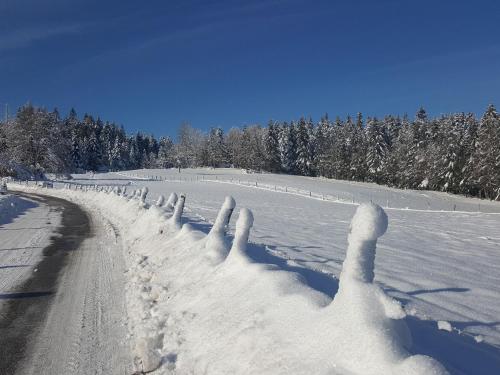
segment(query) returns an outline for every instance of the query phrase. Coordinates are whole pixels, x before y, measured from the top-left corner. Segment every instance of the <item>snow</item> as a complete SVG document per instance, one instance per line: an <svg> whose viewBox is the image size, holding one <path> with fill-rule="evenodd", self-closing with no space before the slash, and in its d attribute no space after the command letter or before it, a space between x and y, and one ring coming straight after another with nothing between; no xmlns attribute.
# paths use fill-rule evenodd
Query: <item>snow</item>
<svg viewBox="0 0 500 375"><path fill-rule="evenodd" d="M91 222L91 236L78 245L75 235L69 242L74 243L75 248L58 249L59 253L67 250L64 267L60 271L54 289L45 290L45 280L41 285L36 282L31 285L33 293L52 295L43 301L48 304L46 312L41 315L39 310L27 304L27 312L40 321L15 321L14 326L33 323L34 327L27 327L27 332L32 334L28 338L24 360L18 363L17 374L67 374L80 375L92 373L111 374L132 373L131 366L129 342L125 340L127 319L123 286L123 257L119 256L120 242L117 233L109 222L94 211ZM4 314L13 293L19 295L19 287L30 278L42 259L53 260L57 255L43 253L49 244L54 246L61 234L58 230L64 222L61 208L66 212L67 208L41 201L11 195L0 197L0 317ZM39 188L36 192L45 193L47 189Z"/></svg>
<svg viewBox="0 0 500 375"><path fill-rule="evenodd" d="M442 321L442 320L437 322L438 329L450 332L452 332L453 329L450 323L446 321Z"/></svg>
<svg viewBox="0 0 500 375"><path fill-rule="evenodd" d="M140 201L143 203L145 203L146 199L146 197L149 191L147 187L143 187L140 191Z"/></svg>
<svg viewBox="0 0 500 375"><path fill-rule="evenodd" d="M177 194L174 192L172 192L169 197L166 204L165 205L166 209L173 211L174 208L177 202L178 198Z"/></svg>
<svg viewBox="0 0 500 375"><path fill-rule="evenodd" d="M338 347L340 363L357 373L381 373L442 374L447 373L440 364L427 357L412 358L405 350L411 348L411 338L408 328L402 319L406 316L400 304L385 294L379 286L373 284L374 274L374 262L377 239L386 232L388 224L387 215L379 206L370 203L360 205L351 222L346 259L343 264L338 291L330 307L333 320L332 325L336 327L331 333L334 337Z"/></svg>
<svg viewBox="0 0 500 375"><path fill-rule="evenodd" d="M213 263L220 263L227 257L229 249L228 241L226 240L225 235L236 203L233 197L228 196L226 198L208 235L205 247L207 252L207 257L212 260ZM251 227L248 222L248 227Z"/></svg>
<svg viewBox="0 0 500 375"><path fill-rule="evenodd" d="M160 207L164 205L165 200L164 196L160 194L158 197L156 204L156 206Z"/></svg>
<svg viewBox="0 0 500 375"><path fill-rule="evenodd" d="M474 337L475 341L478 343L480 343L484 341L484 337L482 335L478 335Z"/></svg>
<svg viewBox="0 0 500 375"><path fill-rule="evenodd" d="M36 272L36 265L43 256L43 250L50 242L50 238L55 228L59 225L61 218L60 213L54 211L45 205L41 205L36 202L9 194L0 196L0 309L5 301L9 295L19 285L29 278L32 272Z"/></svg>
<svg viewBox="0 0 500 375"><path fill-rule="evenodd" d="M341 281L356 280L363 282L372 283L374 279L374 267L376 244L377 239L386 232L388 225L388 219L386 214L381 207L373 204L361 204L357 210L351 222L349 234L349 243L345 261L344 260L341 276Z"/></svg>
<svg viewBox="0 0 500 375"><path fill-rule="evenodd" d="M260 180L245 185L236 182L236 171L225 171L224 182L220 171L192 170L179 176L171 171L133 171L140 179L114 174L97 175L92 184L129 184L136 190L147 186L150 194L144 203L102 192L50 191L99 211L118 227L124 236L128 269L126 290L130 317L129 326L131 341L151 343L137 349L138 361L152 350L153 365L157 354L162 358L159 373L327 373L443 373L441 362L452 373L494 374L500 365L498 350L500 339L497 321L499 314L500 263L498 257L500 208L498 204L437 193L394 190L370 184L358 184L276 175L251 175ZM240 208L236 227L230 223L227 236L219 230L232 204L228 194L237 202ZM159 195L183 191L173 215L165 206L153 205ZM307 189L313 189L315 193L340 197L339 202L308 196ZM450 332L438 330L436 323L443 319L459 329ZM288 186L292 193L254 185ZM374 204L358 205L361 201L386 205L389 196L390 207L383 210ZM169 181L152 181L147 174L164 176ZM475 338L480 335L484 337L483 343Z"/></svg>

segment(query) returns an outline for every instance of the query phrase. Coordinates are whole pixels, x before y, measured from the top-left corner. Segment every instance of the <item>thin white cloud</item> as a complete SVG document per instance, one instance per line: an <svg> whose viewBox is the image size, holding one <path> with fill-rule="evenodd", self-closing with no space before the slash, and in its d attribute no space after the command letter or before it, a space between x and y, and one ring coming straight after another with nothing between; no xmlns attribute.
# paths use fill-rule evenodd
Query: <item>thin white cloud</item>
<svg viewBox="0 0 500 375"><path fill-rule="evenodd" d="M35 42L47 39L56 36L74 33L79 31L80 27L77 25L71 25L69 26L63 26L48 28L36 28L16 30L11 32L0 35L0 51L22 48L30 45Z"/></svg>

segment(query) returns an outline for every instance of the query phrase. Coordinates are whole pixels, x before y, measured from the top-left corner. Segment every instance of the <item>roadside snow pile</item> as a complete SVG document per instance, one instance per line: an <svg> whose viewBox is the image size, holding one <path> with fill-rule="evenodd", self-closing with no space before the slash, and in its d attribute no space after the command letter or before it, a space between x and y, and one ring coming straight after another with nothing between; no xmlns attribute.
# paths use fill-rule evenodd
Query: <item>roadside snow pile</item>
<svg viewBox="0 0 500 375"><path fill-rule="evenodd" d="M439 330L443 330L445 331L452 332L453 330L453 329L450 323L446 321L438 321L437 324Z"/></svg>
<svg viewBox="0 0 500 375"><path fill-rule="evenodd" d="M150 207L145 201L147 191L143 190L128 197L119 191L75 191L67 190L46 192L62 196L100 212L119 228L125 242L127 269L127 291L130 337L134 344L138 370L144 372L188 374L290 374L447 374L446 370L432 358L421 355L411 355L411 339L402 307L373 282L376 240L386 232L388 221L385 213L378 205L364 204L359 207L351 223L347 254L339 281L339 291L333 299L309 287L298 273L287 272L274 265L257 263L251 255L259 246L248 242L254 219L250 210L243 208L239 211L234 238L225 233L235 207L234 198L227 197L210 232L206 233L189 223L183 223L182 216L186 195L172 195L166 204L163 198Z"/></svg>

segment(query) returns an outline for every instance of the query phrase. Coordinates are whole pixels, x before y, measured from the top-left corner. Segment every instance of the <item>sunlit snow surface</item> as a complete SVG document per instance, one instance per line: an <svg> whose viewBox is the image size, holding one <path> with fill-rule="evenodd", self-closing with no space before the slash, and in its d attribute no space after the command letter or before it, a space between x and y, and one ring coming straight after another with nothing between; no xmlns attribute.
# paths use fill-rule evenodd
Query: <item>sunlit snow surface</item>
<svg viewBox="0 0 500 375"><path fill-rule="evenodd" d="M76 175L74 182L89 184L132 184L127 187L129 193L144 186L149 188L148 201L155 202L159 194L167 196L173 191L187 194L186 204L187 216L195 229L207 230L214 219L226 195L235 197L237 207L250 207L256 219L250 237L251 242L261 245L276 257L263 257L263 261L278 263L282 268L293 270L299 269L311 287L330 296L334 295L336 286L319 276L323 273L339 276L346 249L349 223L359 202L373 201L387 208L389 223L388 231L379 241L377 248L375 279L389 294L399 299L404 305L414 343L413 352L431 355L447 366L454 373L486 374L495 373L500 369L500 223L500 204L439 193L395 190L371 184L362 184L268 174L245 174L238 170L171 170L163 171L157 170L133 171L122 174ZM436 320L450 322L452 332L438 330ZM321 195L339 198L340 203L322 200ZM149 181L157 176L168 181ZM300 189L300 194L295 194L293 188ZM320 272L307 272L308 268Z"/></svg>

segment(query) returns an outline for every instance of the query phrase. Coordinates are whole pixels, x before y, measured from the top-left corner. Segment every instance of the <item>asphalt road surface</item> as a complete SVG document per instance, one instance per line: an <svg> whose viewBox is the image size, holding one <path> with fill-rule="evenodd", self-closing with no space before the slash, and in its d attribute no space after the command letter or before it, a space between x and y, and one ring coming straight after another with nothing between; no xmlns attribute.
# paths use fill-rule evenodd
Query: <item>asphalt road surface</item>
<svg viewBox="0 0 500 375"><path fill-rule="evenodd" d="M119 233L106 220L95 213L91 215L75 204L61 199L47 196L17 193L25 199L34 201L37 206L48 208L48 212L59 212L61 216L60 223L55 229L49 245L44 247L40 258L27 278L10 290L0 290L0 374L130 374L132 361L126 337L126 314L123 285L123 273L124 267ZM0 244L3 230L17 229L19 239L24 244L31 233L27 229L33 226L30 212L18 217L12 224L3 225L0 231ZM11 246L3 251L18 251L23 248ZM10 229L8 225L20 227Z"/></svg>

